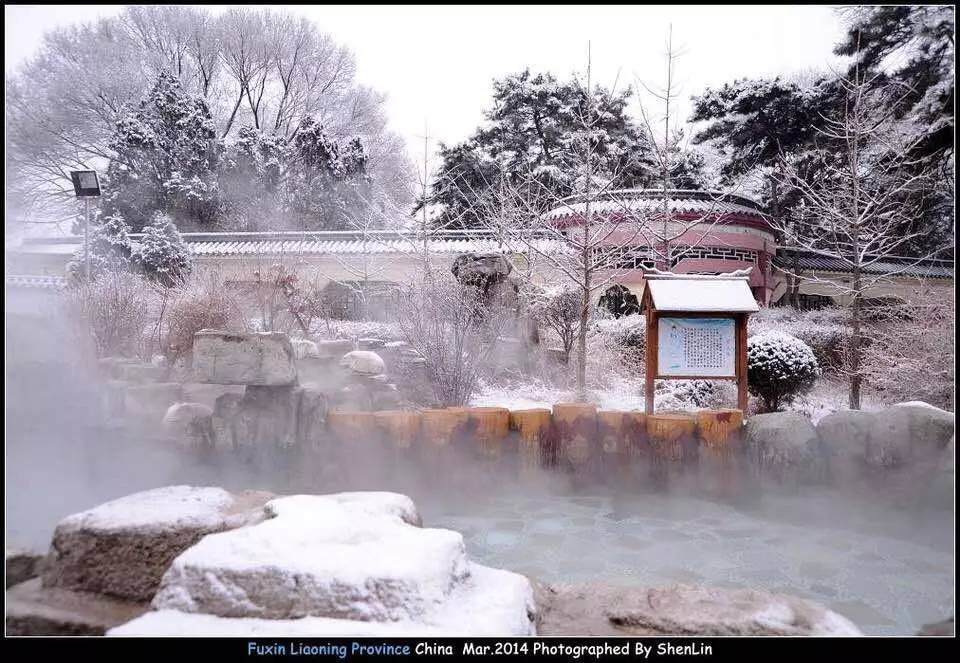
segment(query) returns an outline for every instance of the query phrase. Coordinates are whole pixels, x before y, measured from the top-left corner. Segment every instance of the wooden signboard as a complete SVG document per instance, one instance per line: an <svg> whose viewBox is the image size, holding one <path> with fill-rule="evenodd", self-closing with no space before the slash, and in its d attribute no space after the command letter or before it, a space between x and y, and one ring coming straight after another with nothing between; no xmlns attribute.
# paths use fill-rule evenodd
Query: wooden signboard
<svg viewBox="0 0 960 663"><path fill-rule="evenodd" d="M714 379L735 381L738 388L738 408L745 412L748 398L746 348L747 321L750 314L759 310L750 290L746 277L660 274L650 274L646 278L641 305L646 314L646 365L645 404L648 415L654 412L654 383L656 379Z"/></svg>

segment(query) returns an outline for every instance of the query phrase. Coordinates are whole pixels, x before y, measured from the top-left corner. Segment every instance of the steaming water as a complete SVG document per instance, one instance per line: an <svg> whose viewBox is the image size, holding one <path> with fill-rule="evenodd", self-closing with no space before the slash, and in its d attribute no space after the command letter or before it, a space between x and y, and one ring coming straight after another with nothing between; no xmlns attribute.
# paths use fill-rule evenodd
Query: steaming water
<svg viewBox="0 0 960 663"><path fill-rule="evenodd" d="M205 466L169 447L156 446L141 433L105 420L97 384L61 361L50 361L50 355L63 356L58 337L48 325L11 326L7 318L6 545L46 550L55 524L64 516L133 492L171 484L220 485L229 489L265 489L280 493L350 490L398 490L414 496L428 526L450 527L463 533L470 553L478 561L556 583L598 581L649 586L682 582L765 589L814 599L844 614L869 634L913 634L922 625L954 614L953 512L911 511L872 501L855 501L811 487L795 498L767 495L746 507L719 504L680 494L613 495L601 493L587 494L521 485L504 487L492 482L431 488L422 474L408 474L404 479L292 482L289 474L228 465Z"/></svg>
<svg viewBox="0 0 960 663"><path fill-rule="evenodd" d="M675 583L707 584L720 587L764 589L815 600L850 618L867 634L914 634L923 625L954 614L954 566L952 514L920 518L914 513L885 511L882 515L862 505L853 513L838 513L836 499L828 495L763 499L763 504L746 510L684 496L655 494L629 497L596 495L537 497L508 496L477 500L469 507L431 509L426 518L431 525L449 527L464 534L470 554L485 564L506 568L550 582L602 582L651 586ZM834 515L832 522L812 517L813 509L830 508Z"/></svg>

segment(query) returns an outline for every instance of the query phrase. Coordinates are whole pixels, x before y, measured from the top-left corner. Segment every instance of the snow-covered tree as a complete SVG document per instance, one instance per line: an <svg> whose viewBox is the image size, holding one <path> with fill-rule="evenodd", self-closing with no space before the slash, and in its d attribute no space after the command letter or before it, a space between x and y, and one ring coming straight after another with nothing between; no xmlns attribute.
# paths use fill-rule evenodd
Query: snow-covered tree
<svg viewBox="0 0 960 663"><path fill-rule="evenodd" d="M349 227L351 218L362 213L371 196L371 179L367 173L367 156L362 141L357 137L340 144L326 132L322 124L311 116L306 116L290 140L287 149L287 174L285 184L285 205L290 218L289 226L301 229L341 230Z"/></svg>
<svg viewBox="0 0 960 663"><path fill-rule="evenodd" d="M842 145L842 150L822 158L824 175L811 182L795 164L783 159L777 177L783 186L795 188L810 216L805 224L791 224L775 217L772 224L789 245L820 250L839 260L851 274L850 280L827 279L831 288L839 290L850 314L850 332L845 369L849 379L849 405L853 410L860 407L863 372L861 368L864 336L864 299L881 284L938 252L934 251L915 258L902 258L914 240L928 231L918 220L923 207L924 193L935 176L929 167L922 168L912 156L925 135L913 132L896 118L895 109L903 93L903 86L895 83L878 84L875 75L866 76L855 68L853 78L840 77L837 82L846 96L841 110L823 118L817 128L827 145ZM787 264L783 269L795 278L808 281L821 280L815 275L794 273Z"/></svg>
<svg viewBox="0 0 960 663"><path fill-rule="evenodd" d="M749 390L763 400L765 412L778 411L782 405L788 403L795 397L812 388L820 374L820 369L813 350L801 340L781 332L765 332L749 338L747 347L748 381Z"/></svg>
<svg viewBox="0 0 960 663"><path fill-rule="evenodd" d="M164 213L158 211L149 225L144 228L142 237L133 257L143 273L150 278L164 285L171 286L181 282L191 270L190 252L171 217Z"/></svg>
<svg viewBox="0 0 960 663"><path fill-rule="evenodd" d="M250 126L239 128L234 138L227 142L219 178L224 208L224 226L247 231L264 230L283 227L282 208L282 196L283 180L286 170L286 141L281 137L273 136Z"/></svg>
<svg viewBox="0 0 960 663"><path fill-rule="evenodd" d="M131 268L132 247L127 224L121 216L115 214L104 218L101 223L91 224L89 240L89 256L91 280L95 280L104 273L115 271L127 271ZM66 271L71 282L78 283L85 280L86 258L85 248L81 246L67 264Z"/></svg>
<svg viewBox="0 0 960 663"><path fill-rule="evenodd" d="M480 223L477 203L505 172L514 182L534 175L546 199L560 198L575 192L579 174L568 169L572 153L580 152L584 128L580 120L588 104L592 105L596 120L591 128L594 157L598 168L617 175L617 186L644 186L650 183L653 164L647 137L626 112L632 92L628 89L619 91L598 87L588 92L578 80L559 81L550 73L535 74L527 70L494 81L493 105L484 113L485 123L465 142L451 146L441 145L440 155L442 162L433 179L429 203L444 207L438 222L448 226L475 227Z"/></svg>
<svg viewBox="0 0 960 663"><path fill-rule="evenodd" d="M107 171L105 205L108 212L120 212L136 230L143 227L157 211L169 213L183 224L209 225L216 220L219 207L219 193L215 173L221 149L207 103L202 97L187 92L174 75L164 72L159 75L153 88L141 102L138 109L125 115L118 123L110 146L115 154Z"/></svg>
<svg viewBox="0 0 960 663"><path fill-rule="evenodd" d="M69 169L104 169L115 156L111 147L118 122L134 111L164 71L176 77L186 92L203 98L209 107L217 135L231 139L242 126L250 125L273 137L289 138L304 115L322 116L326 132L340 144L359 135L367 146L367 169L373 178L373 198L407 209L412 199L406 184L411 168L401 139L388 128L384 95L356 83L354 55L310 21L285 12L239 8L217 14L187 6L148 5L126 7L119 15L49 32L35 56L7 75L6 100L8 196L35 219L69 220L74 202ZM197 217L196 201L209 192L210 181L181 171L181 177L170 183L170 195L182 198L189 216ZM150 218L127 216L135 230ZM181 222L184 211L168 209Z"/></svg>
<svg viewBox="0 0 960 663"><path fill-rule="evenodd" d="M528 313L536 323L552 331L560 342L561 346L563 363L567 363L576 338L580 320L581 295L574 287L552 287L546 288L532 287L527 289L524 297Z"/></svg>

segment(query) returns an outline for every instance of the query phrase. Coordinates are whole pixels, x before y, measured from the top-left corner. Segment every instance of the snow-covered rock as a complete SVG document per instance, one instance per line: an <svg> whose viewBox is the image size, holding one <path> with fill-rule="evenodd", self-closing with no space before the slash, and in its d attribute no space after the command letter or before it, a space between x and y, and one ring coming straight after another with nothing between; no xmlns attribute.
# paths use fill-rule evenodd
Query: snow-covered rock
<svg viewBox="0 0 960 663"><path fill-rule="evenodd" d="M900 466L913 462L927 462L938 457L954 434L956 415L924 404L907 403L893 406L873 414L869 436L866 458L867 464L874 467Z"/></svg>
<svg viewBox="0 0 960 663"><path fill-rule="evenodd" d="M44 586L91 592L138 601L150 600L159 586L160 580L174 558L207 535L257 522L264 517L262 506L271 495L265 493L247 492L235 495L220 488L203 488L184 486L172 486L136 493L65 518L56 527L43 577Z"/></svg>
<svg viewBox="0 0 960 663"><path fill-rule="evenodd" d="M530 584L523 576L476 565L467 558L461 535L450 530L421 528L416 508L408 497L391 493L347 493L322 496L303 495L274 499L264 507L270 518L254 526L207 536L173 560L152 603L155 611L111 631L110 635L185 634L222 635L240 633L323 635L387 635L416 634L533 635L534 608Z"/></svg>
<svg viewBox="0 0 960 663"><path fill-rule="evenodd" d="M771 472L782 477L789 475L792 480L810 476L820 460L820 442L817 431L810 420L802 414L791 412L777 412L752 416L747 419L744 429L745 446L748 452L758 464L762 472Z"/></svg>
<svg viewBox="0 0 960 663"><path fill-rule="evenodd" d="M873 413L856 410L841 410L823 417L816 425L816 429L822 443L822 447L826 456L832 481L837 485L847 485L854 482L859 478L861 470L865 466L870 428L873 420Z"/></svg>
<svg viewBox="0 0 960 663"><path fill-rule="evenodd" d="M370 351L359 350L349 352L342 357L340 361L340 365L349 369L355 373L363 375L379 375L385 372L385 364L383 360L377 353Z"/></svg>
<svg viewBox="0 0 960 663"><path fill-rule="evenodd" d="M291 342L296 359L300 360L306 358L319 356L319 350L316 343L307 339L292 338Z"/></svg>
<svg viewBox="0 0 960 663"><path fill-rule="evenodd" d="M294 349L287 334L272 332L246 333L231 333L222 331L204 330L195 334L193 350L193 368L197 381L218 384L236 384L262 386L286 386L295 384L297 380Z"/></svg>
<svg viewBox="0 0 960 663"><path fill-rule="evenodd" d="M16 549L5 549L5 583L7 588L36 577L41 574L44 562L44 555L31 551Z"/></svg>
<svg viewBox="0 0 960 663"><path fill-rule="evenodd" d="M213 409L206 405L200 403L180 402L169 407L163 419L164 429L184 445L195 448L205 448L212 445L212 421Z"/></svg>
<svg viewBox="0 0 960 663"><path fill-rule="evenodd" d="M606 613L611 622L618 626L648 629L656 633L675 635L720 636L733 635L747 636L764 635L797 636L803 635L829 637L862 635L858 628L846 618L815 603L788 596L747 589L725 589L679 585L672 587L645 590L637 599L608 609Z"/></svg>

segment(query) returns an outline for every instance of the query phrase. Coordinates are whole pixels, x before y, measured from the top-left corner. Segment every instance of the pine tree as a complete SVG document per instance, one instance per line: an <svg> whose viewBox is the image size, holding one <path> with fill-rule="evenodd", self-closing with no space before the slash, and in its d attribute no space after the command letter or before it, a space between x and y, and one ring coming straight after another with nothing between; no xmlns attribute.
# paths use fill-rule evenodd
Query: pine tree
<svg viewBox="0 0 960 663"><path fill-rule="evenodd" d="M355 218L364 216L364 210L370 201L372 180L366 171L368 159L364 145L358 137L341 144L334 140L325 130L322 124L309 115L302 121L290 140L286 151L287 173L284 179L284 195L289 226L301 229L341 230L349 227Z"/></svg>
<svg viewBox="0 0 960 663"><path fill-rule="evenodd" d="M493 104L485 113L485 125L466 141L452 146L440 145L442 163L432 183L432 195L426 204L439 204L444 209L437 222L444 226L473 227L481 224L478 203L503 174L516 181L533 176L543 189L545 202L577 192L578 173L569 167L574 156L582 153L585 136L581 120L588 97L586 89L576 79L562 83L549 73L534 74L526 71L494 81ZM649 142L645 134L626 113L631 94L629 89L616 92L596 87L591 96L598 122L590 131L598 174L616 173L616 187L648 186L653 183L653 164Z"/></svg>
<svg viewBox="0 0 960 663"><path fill-rule="evenodd" d="M157 212L151 223L144 228L141 242L135 253L135 260L141 271L148 277L168 286L177 285L192 269L189 250L172 219L168 214Z"/></svg>
<svg viewBox="0 0 960 663"><path fill-rule="evenodd" d="M89 241L91 279L95 280L99 276L109 271L125 271L131 267L132 247L129 235L129 227L121 216L115 214L105 218L101 223L92 224ZM71 282L78 283L85 279L86 263L84 247L80 246L67 266L67 274Z"/></svg>
<svg viewBox="0 0 960 663"><path fill-rule="evenodd" d="M137 109L123 117L117 124L110 146L115 155L108 168L105 204L108 211L121 213L135 229L142 228L156 211L168 212L183 223L204 226L216 221L219 209L219 193L215 173L221 150L209 108L202 97L188 93L173 74L163 72Z"/></svg>

